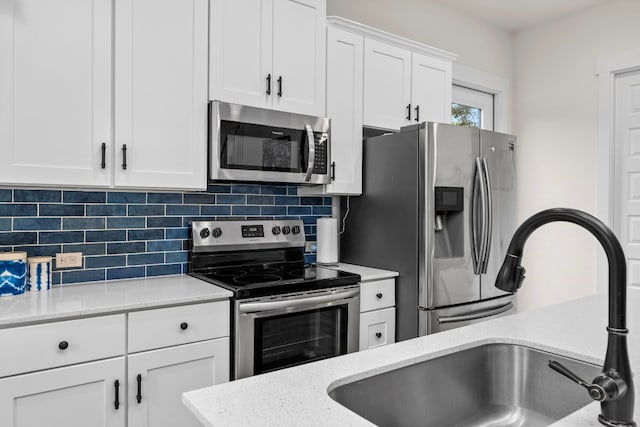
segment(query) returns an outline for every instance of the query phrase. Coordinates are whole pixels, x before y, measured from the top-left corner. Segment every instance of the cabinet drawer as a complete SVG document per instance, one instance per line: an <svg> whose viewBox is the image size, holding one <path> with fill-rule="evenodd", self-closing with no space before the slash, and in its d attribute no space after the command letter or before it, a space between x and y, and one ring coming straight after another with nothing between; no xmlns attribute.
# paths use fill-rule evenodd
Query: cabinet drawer
<svg viewBox="0 0 640 427"><path fill-rule="evenodd" d="M125 348L125 314L114 315L58 322L0 330L0 377L66 365L74 364L116 356L123 355Z"/></svg>
<svg viewBox="0 0 640 427"><path fill-rule="evenodd" d="M166 308L129 313L128 349L130 353L146 350L183 344L226 336L230 335L230 327L229 300L211 303L197 304Z"/></svg>
<svg viewBox="0 0 640 427"><path fill-rule="evenodd" d="M395 278L387 279L369 282L361 283L360 304L360 311L364 312L395 306Z"/></svg>
<svg viewBox="0 0 640 427"><path fill-rule="evenodd" d="M388 308L386 309L373 311L361 314L360 319L360 342L359 349L363 350L395 342L395 308Z"/></svg>

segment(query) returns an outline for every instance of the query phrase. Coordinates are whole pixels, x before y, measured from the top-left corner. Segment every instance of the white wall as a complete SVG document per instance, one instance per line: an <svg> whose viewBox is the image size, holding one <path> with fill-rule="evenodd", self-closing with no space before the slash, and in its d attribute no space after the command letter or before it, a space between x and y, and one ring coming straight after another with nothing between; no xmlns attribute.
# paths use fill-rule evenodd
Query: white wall
<svg viewBox="0 0 640 427"><path fill-rule="evenodd" d="M426 0L327 0L327 15L336 15L445 50L461 55L456 62L508 78L512 77L512 36L506 31L432 1Z"/></svg>
<svg viewBox="0 0 640 427"><path fill-rule="evenodd" d="M515 129L519 142L519 215L521 220L542 209L561 206L581 209L593 214L597 214L597 80L595 66L597 58L640 47L640 3L636 0L611 0L581 13L519 32L515 35L514 46L515 79L514 92ZM571 224L550 224L534 233L527 243L523 263L527 270L527 278L520 292L520 309L526 310L590 294L596 291L596 259L599 246L587 232Z"/></svg>

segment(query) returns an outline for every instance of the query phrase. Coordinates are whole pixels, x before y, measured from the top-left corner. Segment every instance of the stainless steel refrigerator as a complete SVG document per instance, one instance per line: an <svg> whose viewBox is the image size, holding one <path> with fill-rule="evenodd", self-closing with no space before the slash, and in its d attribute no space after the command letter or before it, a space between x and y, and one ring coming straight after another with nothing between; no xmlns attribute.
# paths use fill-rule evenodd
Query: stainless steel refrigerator
<svg viewBox="0 0 640 427"><path fill-rule="evenodd" d="M365 139L363 158L363 195L341 202L343 214L349 209L340 243L340 259L344 262L394 270L400 273L396 289L396 338L400 340L437 332L514 312L514 296L495 288L494 281L506 253L506 249L516 226L516 164L515 160L516 140L514 136L471 128L435 123L422 123L402 128L400 132Z"/></svg>

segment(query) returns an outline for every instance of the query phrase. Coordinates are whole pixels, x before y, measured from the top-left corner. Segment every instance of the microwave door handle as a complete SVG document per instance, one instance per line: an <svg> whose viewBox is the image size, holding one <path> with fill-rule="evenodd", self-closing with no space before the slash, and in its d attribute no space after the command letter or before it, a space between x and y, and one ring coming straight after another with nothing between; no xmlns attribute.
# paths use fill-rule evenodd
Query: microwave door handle
<svg viewBox="0 0 640 427"><path fill-rule="evenodd" d="M241 313L250 313L270 311L284 309L294 309L312 306L323 303L328 303L340 301L350 298L357 297L359 294L359 289L352 289L345 291L331 294L312 297L303 297L295 299L289 299L280 301L264 302L257 302L243 303L238 305L238 311Z"/></svg>
<svg viewBox="0 0 640 427"><path fill-rule="evenodd" d="M309 155L306 173L305 180L307 182L309 182L313 173L315 162L315 141L314 134L313 130L309 124L305 124L306 133L307 137L307 141L309 149Z"/></svg>

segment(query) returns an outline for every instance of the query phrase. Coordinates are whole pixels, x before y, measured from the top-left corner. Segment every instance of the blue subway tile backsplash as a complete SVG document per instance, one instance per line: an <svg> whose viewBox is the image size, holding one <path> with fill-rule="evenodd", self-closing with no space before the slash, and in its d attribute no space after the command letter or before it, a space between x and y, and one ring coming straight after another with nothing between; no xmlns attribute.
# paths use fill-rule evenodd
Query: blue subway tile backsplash
<svg viewBox="0 0 640 427"><path fill-rule="evenodd" d="M53 256L57 253L82 252L84 256L84 267L76 269L54 270L52 280L55 285L71 283L177 274L188 271L191 222L195 220L234 219L280 219L299 218L303 220L308 241L315 241L317 217L332 215L331 197L299 197L297 186L244 184L210 184L205 192L88 191L61 189L0 189L0 251L26 251L29 256ZM315 253L305 253L305 261L315 262Z"/></svg>

